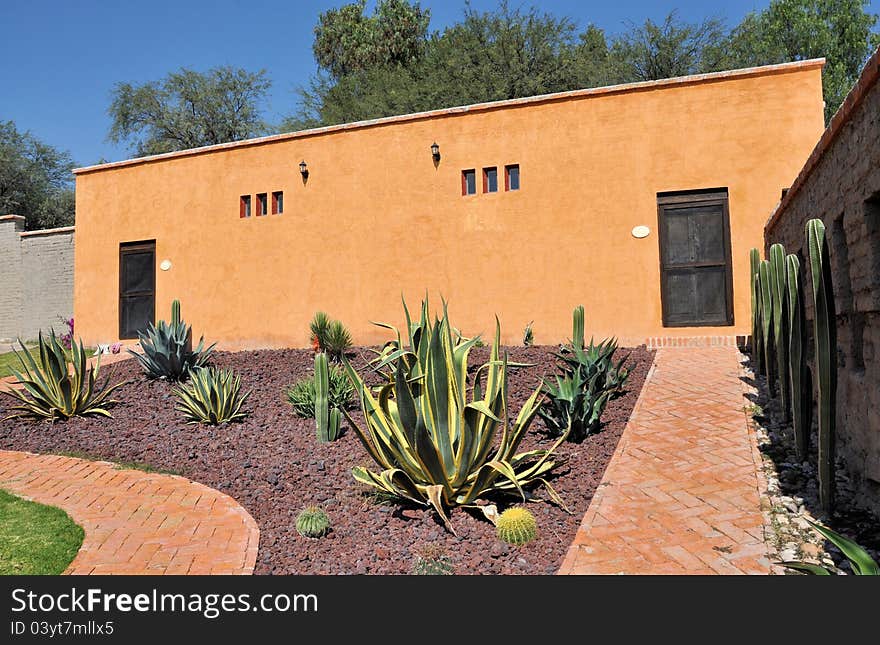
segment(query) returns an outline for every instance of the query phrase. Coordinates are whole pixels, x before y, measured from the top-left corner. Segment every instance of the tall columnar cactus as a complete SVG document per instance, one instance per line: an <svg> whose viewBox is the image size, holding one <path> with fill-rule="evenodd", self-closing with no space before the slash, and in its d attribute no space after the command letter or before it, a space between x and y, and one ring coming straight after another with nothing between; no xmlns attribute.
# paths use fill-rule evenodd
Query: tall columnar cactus
<svg viewBox="0 0 880 645"><path fill-rule="evenodd" d="M800 277L800 262L796 255L791 254L786 257L786 263L789 323L789 369L794 439L796 454L801 461L805 460L808 454L813 405L812 392L812 376L807 363L804 348L807 340L803 296L803 286Z"/></svg>
<svg viewBox="0 0 880 645"><path fill-rule="evenodd" d="M318 440L322 442L333 441L339 437L340 421L340 413L337 407L331 408L329 402L329 367L326 353L320 352L315 355L314 363L315 367L315 415Z"/></svg>
<svg viewBox="0 0 880 645"><path fill-rule="evenodd" d="M179 300L175 299L172 303L171 309L172 315L172 325L179 325L181 320L180 309L180 304Z"/></svg>
<svg viewBox="0 0 880 645"><path fill-rule="evenodd" d="M818 465L820 506L827 512L831 512L834 504L835 431L836 417L837 359L836 315L828 247L823 221L813 218L806 224L806 235L809 252L812 287L816 377L818 393Z"/></svg>
<svg viewBox="0 0 880 645"><path fill-rule="evenodd" d="M584 309L583 305L580 305L573 310L573 328L572 343L576 348L583 349L584 345Z"/></svg>
<svg viewBox="0 0 880 645"><path fill-rule="evenodd" d="M764 370L768 389L771 396L775 396L775 384L773 376L773 347L772 343L773 333L773 310L771 294L771 280L770 263L766 260L762 260L759 266L759 275L761 306L762 336L764 361Z"/></svg>
<svg viewBox="0 0 880 645"><path fill-rule="evenodd" d="M751 302L751 344L752 356L755 362L755 372L760 373L763 369L763 347L761 323L761 310L759 276L759 268L761 259L759 250L756 247L750 250L750 280Z"/></svg>
<svg viewBox="0 0 880 645"><path fill-rule="evenodd" d="M788 359L789 337L789 324L785 253L784 247L780 244L773 244L770 249L770 262L771 296L773 311L774 340L777 368L778 390L783 421L788 423L791 419L791 413L789 383L789 363Z"/></svg>

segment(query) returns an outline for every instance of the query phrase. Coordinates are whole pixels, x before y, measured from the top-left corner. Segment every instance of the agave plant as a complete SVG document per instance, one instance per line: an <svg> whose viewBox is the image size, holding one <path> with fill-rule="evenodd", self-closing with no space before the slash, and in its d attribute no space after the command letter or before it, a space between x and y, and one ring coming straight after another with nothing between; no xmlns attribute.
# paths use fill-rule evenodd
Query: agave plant
<svg viewBox="0 0 880 645"><path fill-rule="evenodd" d="M38 338L38 354L35 358L19 340L22 352L14 351L21 365L21 370L10 368L22 388L0 392L14 399L19 403L11 408L16 413L5 418L30 416L52 420L91 415L112 417L105 407L118 402L109 398L113 391L122 386L122 382L109 386L109 375L100 386L96 385L100 369L100 353L93 366L89 366L87 354L82 343L72 342L70 350L64 350L53 329L45 339L40 331Z"/></svg>
<svg viewBox="0 0 880 645"><path fill-rule="evenodd" d="M853 541L828 528L808 520L806 521L826 539L837 547L848 560L855 575L868 575L875 576L880 575L880 567L863 548ZM787 561L780 563L789 568L813 575L831 575L832 573L829 569L812 563L797 561Z"/></svg>
<svg viewBox="0 0 880 645"><path fill-rule="evenodd" d="M184 413L188 423L203 423L215 425L243 420L248 415L241 407L251 393L240 394L241 384L240 376L235 375L232 370L222 370L209 367L193 369L188 383L174 388L173 392L179 399L176 409Z"/></svg>
<svg viewBox="0 0 880 645"><path fill-rule="evenodd" d="M588 435L598 430L602 414L614 391L601 387L599 382L603 375L597 371L590 381L585 383L579 370L573 372L556 377L554 382L545 379L544 388L546 402L540 407L538 414L554 434L561 435L568 433L571 440L580 441Z"/></svg>
<svg viewBox="0 0 880 645"><path fill-rule="evenodd" d="M172 304L172 319L170 324L161 319L157 325L149 324L146 331L138 333L142 353L128 350L138 361L149 378L162 378L172 381L185 380L192 370L203 367L207 364L216 344L205 347L203 336L196 348L192 350L191 329L180 317L180 303L176 299Z"/></svg>
<svg viewBox="0 0 880 645"><path fill-rule="evenodd" d="M592 337L588 346L574 342L565 345L556 355L559 360L559 365L563 372L570 374L579 373L579 382L585 386L595 387L597 393L607 391L614 398L620 395L629 376L629 370L623 367L629 355L623 357L615 363L613 357L618 348L617 342L614 338L602 340L596 345Z"/></svg>
<svg viewBox="0 0 880 645"><path fill-rule="evenodd" d="M397 338L386 343L371 364L374 370L383 375L391 382L395 379L398 367L402 368L408 376L417 364L421 356L422 360L427 353L428 344L421 341L430 335L431 325L429 318L429 304L427 296L421 303L420 317L417 322L413 322L407 304L403 298L402 302L406 321L407 336L402 336L400 330L393 325L378 322L372 323L378 326L395 332ZM479 335L469 339L463 337L458 331L450 327L450 333L453 340L453 353L457 367L467 364L467 356L471 348L482 345ZM448 318L446 303L444 301L444 318Z"/></svg>
<svg viewBox="0 0 880 645"><path fill-rule="evenodd" d="M500 325L496 322L496 333L488 361L477 370L471 389L467 381L467 357L475 339L457 345L444 308L443 318L421 328L421 336L417 343L397 350L394 377L374 394L348 362L344 364L360 396L365 424L364 428L345 411L346 417L372 458L381 469L377 473L365 467L354 467L353 474L357 481L390 495L433 507L452 532L445 509L457 506L469 506L492 493L518 493L525 500L526 488L543 483L551 499L564 506L545 478L557 464L550 457L566 436L561 436L550 449L517 453L518 448L539 408L540 386L530 395L511 424L507 395L507 357L500 354ZM480 506L484 513L491 516L485 506Z"/></svg>

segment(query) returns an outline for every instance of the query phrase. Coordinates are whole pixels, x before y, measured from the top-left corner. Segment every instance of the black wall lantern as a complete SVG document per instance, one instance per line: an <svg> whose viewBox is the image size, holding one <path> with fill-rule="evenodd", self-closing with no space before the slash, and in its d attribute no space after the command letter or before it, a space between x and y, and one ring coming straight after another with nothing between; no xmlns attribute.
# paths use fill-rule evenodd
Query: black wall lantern
<svg viewBox="0 0 880 645"><path fill-rule="evenodd" d="M440 155L439 146L435 141L431 146L431 150L432 156L435 162L439 162L440 158Z"/></svg>
<svg viewBox="0 0 880 645"><path fill-rule="evenodd" d="M299 169L301 174L304 179L308 177L309 173L308 167L306 162L304 160L299 163Z"/></svg>

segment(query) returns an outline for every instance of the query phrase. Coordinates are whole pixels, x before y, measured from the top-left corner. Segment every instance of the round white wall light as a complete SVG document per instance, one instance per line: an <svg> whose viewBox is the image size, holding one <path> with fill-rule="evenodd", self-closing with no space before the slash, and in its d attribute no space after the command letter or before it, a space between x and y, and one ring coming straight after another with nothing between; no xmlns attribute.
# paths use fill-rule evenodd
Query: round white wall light
<svg viewBox="0 0 880 645"><path fill-rule="evenodd" d="M161 262L160 267L161 271L168 271L172 266L172 264L170 260L166 259Z"/></svg>
<svg viewBox="0 0 880 645"><path fill-rule="evenodd" d="M631 232L633 237L639 239L647 237L650 233L650 229L646 226L641 225L633 228Z"/></svg>

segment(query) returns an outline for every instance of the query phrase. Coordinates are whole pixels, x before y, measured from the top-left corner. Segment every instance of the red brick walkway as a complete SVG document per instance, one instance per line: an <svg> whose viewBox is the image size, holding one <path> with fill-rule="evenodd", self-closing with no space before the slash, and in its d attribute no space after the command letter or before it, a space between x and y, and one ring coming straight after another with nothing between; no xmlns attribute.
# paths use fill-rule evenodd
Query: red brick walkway
<svg viewBox="0 0 880 645"><path fill-rule="evenodd" d="M66 570L67 574L251 574L256 561L259 531L253 518L232 498L215 490L178 476L155 474L121 468L111 463L56 456L7 451L0 451L0 488L37 502L62 508L85 530L82 548Z"/></svg>
<svg viewBox="0 0 880 645"><path fill-rule="evenodd" d="M746 422L739 350L729 347L658 349L654 366L614 456L559 572L565 574L770 574L772 567L764 541L760 491L763 485L755 439Z"/></svg>

